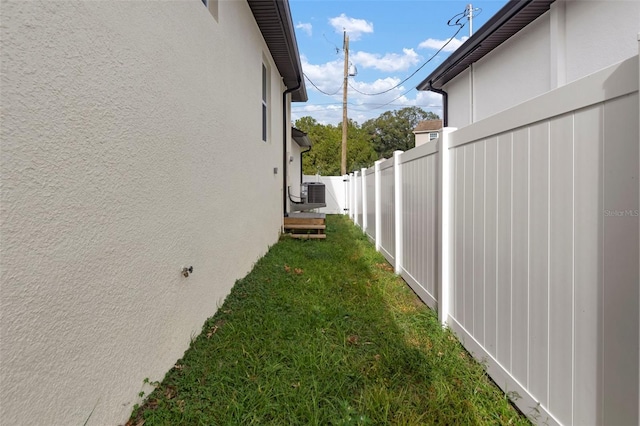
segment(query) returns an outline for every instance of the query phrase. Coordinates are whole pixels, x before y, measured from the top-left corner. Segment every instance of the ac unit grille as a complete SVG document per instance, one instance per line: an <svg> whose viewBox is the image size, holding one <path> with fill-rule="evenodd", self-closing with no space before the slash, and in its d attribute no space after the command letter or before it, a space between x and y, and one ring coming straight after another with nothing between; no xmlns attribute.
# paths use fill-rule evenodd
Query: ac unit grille
<svg viewBox="0 0 640 426"><path fill-rule="evenodd" d="M314 204L326 204L325 197L325 184L321 183L308 182L303 184L306 186L307 203Z"/></svg>

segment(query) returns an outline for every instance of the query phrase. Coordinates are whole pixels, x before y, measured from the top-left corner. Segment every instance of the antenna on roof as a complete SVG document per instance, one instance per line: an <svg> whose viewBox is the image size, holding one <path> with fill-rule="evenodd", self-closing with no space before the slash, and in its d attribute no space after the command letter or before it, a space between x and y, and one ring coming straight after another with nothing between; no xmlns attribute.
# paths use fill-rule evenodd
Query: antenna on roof
<svg viewBox="0 0 640 426"><path fill-rule="evenodd" d="M465 10L464 15L468 16L469 26L469 36L470 38L473 34L473 22L474 12L477 12L475 16L479 15L482 10L481 8L473 8L472 4L468 4Z"/></svg>

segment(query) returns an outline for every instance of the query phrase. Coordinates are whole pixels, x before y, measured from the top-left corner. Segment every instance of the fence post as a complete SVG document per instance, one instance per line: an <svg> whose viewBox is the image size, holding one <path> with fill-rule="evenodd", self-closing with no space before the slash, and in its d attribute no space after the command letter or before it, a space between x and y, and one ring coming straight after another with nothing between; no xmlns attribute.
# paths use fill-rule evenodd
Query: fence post
<svg viewBox="0 0 640 426"><path fill-rule="evenodd" d="M353 219L354 223L358 226L360 225L358 222L358 198L357 194L358 180L358 176L359 172L354 170L353 175Z"/></svg>
<svg viewBox="0 0 640 426"><path fill-rule="evenodd" d="M343 175L344 193L344 201L343 214L348 215L349 215L349 179L348 175Z"/></svg>
<svg viewBox="0 0 640 426"><path fill-rule="evenodd" d="M351 174L348 174L349 196L349 216L353 223L354 219L354 205L353 201L354 197L353 191L354 185L353 183L354 179L353 173L349 173Z"/></svg>
<svg viewBox="0 0 640 426"><path fill-rule="evenodd" d="M440 218L439 229L440 248L439 252L438 285L438 314L440 322L446 326L451 304L450 297L450 291L452 284L452 265L451 261L452 239L451 207L452 193L451 183L452 183L450 152L449 151L449 134L458 129L448 127L443 129L439 142L439 169L439 214Z"/></svg>
<svg viewBox="0 0 640 426"><path fill-rule="evenodd" d="M402 177L400 165L400 158L403 151L396 151L393 153L394 173L394 201L395 233L395 273L400 274L402 270L403 256L402 243L403 245L402 230L403 225L402 216Z"/></svg>
<svg viewBox="0 0 640 426"><path fill-rule="evenodd" d="M367 218L367 208L366 185L366 168L361 168L361 178L362 186L361 184L362 214L362 228L365 233L368 225Z"/></svg>
<svg viewBox="0 0 640 426"><path fill-rule="evenodd" d="M375 221L375 247L377 251L380 251L381 245L380 239L381 233L381 176L380 165L383 160L377 160L374 165L375 177L375 215L374 213Z"/></svg>

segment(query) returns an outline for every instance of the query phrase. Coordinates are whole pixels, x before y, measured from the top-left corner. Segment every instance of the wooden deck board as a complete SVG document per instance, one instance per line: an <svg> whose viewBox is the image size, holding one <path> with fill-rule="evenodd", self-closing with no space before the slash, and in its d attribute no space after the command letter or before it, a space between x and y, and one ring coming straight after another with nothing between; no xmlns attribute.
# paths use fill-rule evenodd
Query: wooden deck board
<svg viewBox="0 0 640 426"><path fill-rule="evenodd" d="M326 225L322 224L318 225L314 224L285 224L284 227L285 229L304 230L322 230L326 229Z"/></svg>
<svg viewBox="0 0 640 426"><path fill-rule="evenodd" d="M326 234L289 234L292 238L303 239L326 239Z"/></svg>

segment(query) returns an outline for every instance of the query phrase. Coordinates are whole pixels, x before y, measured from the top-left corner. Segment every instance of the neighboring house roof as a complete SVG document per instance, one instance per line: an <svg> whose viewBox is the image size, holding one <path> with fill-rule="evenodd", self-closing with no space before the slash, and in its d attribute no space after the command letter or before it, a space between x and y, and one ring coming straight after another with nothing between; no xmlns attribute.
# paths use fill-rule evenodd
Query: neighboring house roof
<svg viewBox="0 0 640 426"><path fill-rule="evenodd" d="M293 23L288 0L247 0L255 19L277 67L287 89L299 88L292 93L292 101L306 102L308 98L306 91Z"/></svg>
<svg viewBox="0 0 640 426"><path fill-rule="evenodd" d="M308 137L306 133L296 128L292 127L291 129L291 133L292 137L300 147L309 147L313 146L311 141Z"/></svg>
<svg viewBox="0 0 640 426"><path fill-rule="evenodd" d="M555 0L511 0L501 9L471 37L467 40L424 80L417 86L418 90L442 89L444 85L465 70L470 64L475 63L547 11Z"/></svg>
<svg viewBox="0 0 640 426"><path fill-rule="evenodd" d="M435 120L426 120L419 122L413 131L413 133L421 133L437 131L442 129L443 124L442 120L439 119Z"/></svg>

